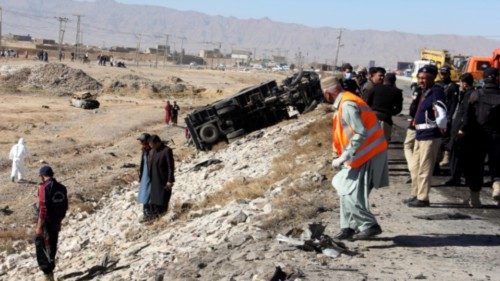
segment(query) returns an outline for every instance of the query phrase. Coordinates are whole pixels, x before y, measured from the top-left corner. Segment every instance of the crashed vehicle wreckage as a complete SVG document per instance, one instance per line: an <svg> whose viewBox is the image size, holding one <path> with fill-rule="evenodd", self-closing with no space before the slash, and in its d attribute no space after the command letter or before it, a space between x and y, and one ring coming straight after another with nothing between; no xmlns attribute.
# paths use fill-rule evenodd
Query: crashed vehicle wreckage
<svg viewBox="0 0 500 281"><path fill-rule="evenodd" d="M222 140L231 141L248 133L274 124L285 119L293 117L300 113L305 113L315 108L323 98L318 74L311 71L300 71L286 78L279 87L275 80L270 80L242 90L233 96L220 100L191 112L185 119L186 124L193 141L198 150L210 150L213 145Z"/></svg>

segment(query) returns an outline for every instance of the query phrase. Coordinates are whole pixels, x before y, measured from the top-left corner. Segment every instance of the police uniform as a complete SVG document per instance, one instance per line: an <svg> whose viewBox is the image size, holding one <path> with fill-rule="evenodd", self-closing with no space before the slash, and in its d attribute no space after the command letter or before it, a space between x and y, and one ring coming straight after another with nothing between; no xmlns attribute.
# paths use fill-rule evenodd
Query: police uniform
<svg viewBox="0 0 500 281"><path fill-rule="evenodd" d="M446 111L444 103L444 92L442 87L435 84L426 89L422 89L422 93L419 99L415 116L414 121L416 132L414 148L410 170L412 179L411 188L411 198L415 199L408 202L408 206L413 207L424 207L429 206L429 193L432 175L437 156L441 143L442 134L441 130L446 129L447 124ZM428 65L420 68L419 73L428 73L435 76L438 70L433 66Z"/></svg>

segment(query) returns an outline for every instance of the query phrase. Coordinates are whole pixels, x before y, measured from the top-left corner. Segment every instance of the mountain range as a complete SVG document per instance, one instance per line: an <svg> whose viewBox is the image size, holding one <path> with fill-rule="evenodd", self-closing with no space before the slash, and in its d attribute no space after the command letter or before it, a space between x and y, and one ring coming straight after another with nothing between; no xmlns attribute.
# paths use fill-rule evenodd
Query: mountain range
<svg viewBox="0 0 500 281"><path fill-rule="evenodd" d="M214 49L220 44L223 53L234 49L251 51L258 58L282 55L295 62L299 57L308 62L314 61L333 63L336 52L340 27L326 27L316 28L298 24L276 22L267 18L255 19L240 19L233 17L212 16L198 12L176 10L164 7L124 4L111 0L82 1L66 0L2 0L0 5L4 8L2 33L29 34L36 38L40 37L58 39L59 23L57 17L65 17L69 19L65 29L64 42L74 43L76 36L76 14L82 14L83 44L102 46L125 46L136 47L140 41L141 49L166 43L166 34L169 34L168 44L175 50L185 49L187 53L197 54L200 49ZM357 65L367 65L370 60L374 60L376 64L395 69L397 61L413 61L418 59L420 48L447 49L453 54L476 55L488 55L500 45L500 41L492 40L481 36L435 35L413 34L395 31L377 31L375 24L372 30L358 30L342 29L341 46L338 57L338 63L347 62Z"/></svg>

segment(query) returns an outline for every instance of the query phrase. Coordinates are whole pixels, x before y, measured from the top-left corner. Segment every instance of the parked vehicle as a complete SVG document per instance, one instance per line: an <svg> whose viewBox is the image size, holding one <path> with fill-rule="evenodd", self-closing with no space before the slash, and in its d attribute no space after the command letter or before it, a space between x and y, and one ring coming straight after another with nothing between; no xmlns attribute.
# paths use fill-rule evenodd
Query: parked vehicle
<svg viewBox="0 0 500 281"><path fill-rule="evenodd" d="M222 140L230 141L240 137L252 131L271 125L300 113L304 113L314 108L323 98L318 74L311 71L301 71L285 79L280 86L273 79L242 90L230 97L213 103L188 114L185 121L190 134L197 149L202 150L210 150L212 145Z"/></svg>
<svg viewBox="0 0 500 281"><path fill-rule="evenodd" d="M491 57L485 56L473 56L468 59L463 69L463 73L468 72L473 75L475 81L479 83L483 77L483 72L486 68L490 67L494 67L499 68L500 66L500 48L496 48L498 49L493 50Z"/></svg>

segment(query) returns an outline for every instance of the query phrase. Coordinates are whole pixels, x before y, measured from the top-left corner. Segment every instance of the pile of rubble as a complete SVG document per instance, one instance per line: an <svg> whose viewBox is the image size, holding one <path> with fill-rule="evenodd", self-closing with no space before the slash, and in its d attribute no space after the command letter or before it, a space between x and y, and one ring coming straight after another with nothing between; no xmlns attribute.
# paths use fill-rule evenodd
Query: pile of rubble
<svg viewBox="0 0 500 281"><path fill-rule="evenodd" d="M189 87L185 85L181 79L176 77L169 77L167 81L154 81L147 78L136 75L131 74L127 74L111 80L105 84L104 88L104 92L115 93L125 92L130 93L160 94L171 94L180 93L186 91Z"/></svg>
<svg viewBox="0 0 500 281"><path fill-rule="evenodd" d="M2 80L13 86L31 89L39 89L50 90L50 91L60 95L69 94L79 91L99 91L103 86L96 80L88 75L83 71L79 69L74 69L59 63L48 63L33 69L25 68L21 69L13 73L6 75Z"/></svg>

